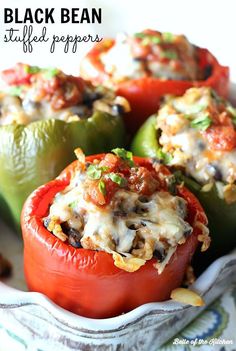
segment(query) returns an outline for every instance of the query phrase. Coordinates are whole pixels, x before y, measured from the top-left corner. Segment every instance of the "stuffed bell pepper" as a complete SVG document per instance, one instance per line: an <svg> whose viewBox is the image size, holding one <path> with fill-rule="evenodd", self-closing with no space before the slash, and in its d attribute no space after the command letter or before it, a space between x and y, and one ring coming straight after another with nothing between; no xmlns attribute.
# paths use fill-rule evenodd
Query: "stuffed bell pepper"
<svg viewBox="0 0 236 351"><path fill-rule="evenodd" d="M209 219L209 226L212 237L212 244L210 250L213 258L224 254L236 246L236 110L230 103L219 96L210 88L203 87L201 88L191 88L182 97L167 97L157 114L150 117L139 130L133 142L132 148L135 155L154 157L180 171L177 174L198 198L203 206Z"/></svg>
<svg viewBox="0 0 236 351"><path fill-rule="evenodd" d="M68 163L74 159L74 150L77 146L82 147L86 154L106 151L113 147L124 145L125 141L125 133L121 114L129 110L129 105L123 97L115 97L113 93L100 87L96 88L81 78L68 75L57 69L44 69L19 63L15 68L3 71L2 75L7 85L4 91L0 93L0 165L0 199L1 215L7 214L18 226L22 207L26 198L35 188L57 176Z"/></svg>
<svg viewBox="0 0 236 351"><path fill-rule="evenodd" d="M228 67L221 66L216 59L208 50L195 46L189 42L185 36L168 33L163 33L152 30L146 30L132 35L119 35L116 40L110 39L105 39L93 48L82 61L81 68L81 74L85 79L89 79L96 84L105 84L115 89L118 94L127 98L131 105L131 112L126 115L126 121L130 131L133 132L137 130L149 115L155 113L159 106L161 97L166 94L182 95L189 88L193 86L209 86L213 88L222 96L227 97L229 78L229 72Z"/></svg>
<svg viewBox="0 0 236 351"><path fill-rule="evenodd" d="M197 199L183 185L176 185L170 172L163 166L149 159L134 157L124 149L114 149L111 153L85 157L81 150L76 149L78 160L66 168L59 177L34 191L25 203L21 217L24 242L24 265L26 280L30 290L44 293L57 304L75 313L92 318L105 318L115 316L148 302L162 301L169 298L172 290L180 286L189 263L200 240L203 250L208 248L210 240L208 233L206 216Z"/></svg>

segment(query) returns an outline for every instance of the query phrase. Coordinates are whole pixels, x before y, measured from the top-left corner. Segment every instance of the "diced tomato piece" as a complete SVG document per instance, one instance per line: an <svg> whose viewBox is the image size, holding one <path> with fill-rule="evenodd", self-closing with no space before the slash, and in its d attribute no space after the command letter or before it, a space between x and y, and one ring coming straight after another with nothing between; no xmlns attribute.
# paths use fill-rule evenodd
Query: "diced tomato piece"
<svg viewBox="0 0 236 351"><path fill-rule="evenodd" d="M131 38L130 40L130 44L132 53L135 58L144 59L151 53L151 49L150 45L145 45L145 46L141 43L140 39L136 38Z"/></svg>
<svg viewBox="0 0 236 351"><path fill-rule="evenodd" d="M3 80L8 84L11 85L19 85L30 84L32 75L33 74L27 73L27 67L29 67L28 65L20 63L17 63L15 67L13 68L2 71L1 75Z"/></svg>
<svg viewBox="0 0 236 351"><path fill-rule="evenodd" d="M99 185L98 187L99 181L91 181L90 186L89 186L85 196L86 196L85 200L88 200L92 202L96 205L98 206L102 206L106 204L106 199L104 194L99 190Z"/></svg>
<svg viewBox="0 0 236 351"><path fill-rule="evenodd" d="M210 147L212 150L225 151L230 151L236 147L236 133L234 129L233 125L213 125L213 126L207 129L204 133L209 143Z"/></svg>
<svg viewBox="0 0 236 351"><path fill-rule="evenodd" d="M109 203L111 200L114 194L119 187L116 183L113 182L109 179L102 179L103 184L104 182L105 188L104 193L100 190L99 185L100 180L92 181L88 188L86 195L86 200L92 201L95 205L99 206L103 206Z"/></svg>
<svg viewBox="0 0 236 351"><path fill-rule="evenodd" d="M138 192L144 195L150 195L154 193L158 188L159 187L159 183L157 179L156 172L154 171L150 171L146 168L142 167L139 167L137 171L132 172L129 178L129 188L133 191Z"/></svg>
<svg viewBox="0 0 236 351"><path fill-rule="evenodd" d="M110 172L114 172L118 169L121 162L118 156L115 155L111 153L107 153L104 158L100 163L100 167L108 167Z"/></svg>

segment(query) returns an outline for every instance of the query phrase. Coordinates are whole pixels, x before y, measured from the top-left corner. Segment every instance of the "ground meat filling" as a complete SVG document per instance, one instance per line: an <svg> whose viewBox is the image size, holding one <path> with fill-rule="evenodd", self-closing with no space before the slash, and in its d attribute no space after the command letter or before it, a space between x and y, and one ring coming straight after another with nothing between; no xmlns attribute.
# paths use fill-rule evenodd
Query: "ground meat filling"
<svg viewBox="0 0 236 351"><path fill-rule="evenodd" d="M221 189L224 194L228 188L221 188L226 184L233 188L236 180L236 133L235 129L236 117L236 109L229 103L217 95L214 91L209 88L190 88L182 97L168 98L159 111L157 117L157 127L159 135L159 142L162 147L163 153L168 155L169 163L171 165L184 168L185 172L203 185L208 185L216 182L217 186Z"/></svg>
<svg viewBox="0 0 236 351"><path fill-rule="evenodd" d="M107 154L101 162L95 160L93 164L88 164L77 170L67 188L56 195L49 209L49 214L44 220L45 227L62 240L77 248L81 247L93 250L101 250L112 254L115 265L127 271L135 271L153 257L157 259L157 271L162 271L179 244L183 244L188 236L192 234L192 227L187 221L187 202L181 197L172 195L160 186L160 182L155 175L155 171L135 165L130 157L125 160L113 154ZM139 179L134 179L134 173L139 174ZM102 202L100 196L106 198Z"/></svg>
<svg viewBox="0 0 236 351"><path fill-rule="evenodd" d="M117 116L129 111L129 105L125 98L119 97L115 97L114 93L102 87L94 87L88 82L86 82L80 78L65 74L61 71L57 69L51 69L49 70L37 68L36 73L32 74L29 84L17 85L5 89L6 91L0 93L0 125L6 125L15 123L20 124L27 124L37 120L53 118L62 120L68 122L75 121L90 117L96 111L100 111L108 113L113 116ZM29 69L33 68L29 66L25 66Z"/></svg>
<svg viewBox="0 0 236 351"><path fill-rule="evenodd" d="M131 35L119 34L112 48L103 53L100 58L104 66L106 72L110 74L113 81L121 81L127 79L133 79L148 76L156 77L161 79L176 80L187 80L189 81L205 79L205 73L200 70L198 62L197 50L195 46L190 43L184 35L176 35L169 33L163 33L152 30L147 30ZM210 69L208 66L208 75Z"/></svg>

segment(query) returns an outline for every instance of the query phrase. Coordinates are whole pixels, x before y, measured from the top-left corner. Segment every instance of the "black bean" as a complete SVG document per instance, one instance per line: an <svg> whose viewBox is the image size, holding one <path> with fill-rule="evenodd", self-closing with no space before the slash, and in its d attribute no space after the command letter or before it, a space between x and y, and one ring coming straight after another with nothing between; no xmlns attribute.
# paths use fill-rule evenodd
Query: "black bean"
<svg viewBox="0 0 236 351"><path fill-rule="evenodd" d="M214 172L215 170L214 175L214 179L218 181L222 181L223 176L221 170L217 167L219 166L214 165L213 168L214 166Z"/></svg>
<svg viewBox="0 0 236 351"><path fill-rule="evenodd" d="M207 168L208 168L210 172L214 177L215 180L220 181L222 180L223 176L221 171L217 165L213 164L209 164Z"/></svg>
<svg viewBox="0 0 236 351"><path fill-rule="evenodd" d="M213 69L212 65L209 64L205 66L204 69L204 80L208 79L212 74Z"/></svg>
<svg viewBox="0 0 236 351"><path fill-rule="evenodd" d="M128 226L128 229L132 230L136 230L137 229L135 224L132 224Z"/></svg>
<svg viewBox="0 0 236 351"><path fill-rule="evenodd" d="M80 241L82 236L81 236L80 232L72 228L69 228L67 232L68 238L68 240L69 244L76 248L81 248L82 246Z"/></svg>
<svg viewBox="0 0 236 351"><path fill-rule="evenodd" d="M119 104L116 104L112 106L112 113L115 115L121 115L125 113L125 110L124 106L123 106Z"/></svg>
<svg viewBox="0 0 236 351"><path fill-rule="evenodd" d="M122 210L117 210L113 212L114 216L117 217L125 217L128 215Z"/></svg>
<svg viewBox="0 0 236 351"><path fill-rule="evenodd" d="M143 196L139 196L138 200L142 203L148 203L149 202L149 198L147 196L141 195Z"/></svg>
<svg viewBox="0 0 236 351"><path fill-rule="evenodd" d="M149 211L148 208L137 206L136 207L134 210L135 213L140 214L147 213Z"/></svg>
<svg viewBox="0 0 236 351"><path fill-rule="evenodd" d="M197 146L200 151L202 151L206 149L206 145L203 141L199 140L197 143Z"/></svg>
<svg viewBox="0 0 236 351"><path fill-rule="evenodd" d="M155 259L156 257L159 262L163 262L166 256L166 254L164 250L165 249L158 248L160 249L155 249L153 253L153 256Z"/></svg>
<svg viewBox="0 0 236 351"><path fill-rule="evenodd" d="M133 61L138 62L142 62L147 60L141 57L135 57L134 56Z"/></svg>
<svg viewBox="0 0 236 351"><path fill-rule="evenodd" d="M91 107L91 104L95 101L102 98L104 96L99 92L88 92L84 94L83 101L84 104Z"/></svg>
<svg viewBox="0 0 236 351"><path fill-rule="evenodd" d="M184 236L186 237L190 236L192 232L192 228L186 228L184 232Z"/></svg>
<svg viewBox="0 0 236 351"><path fill-rule="evenodd" d="M43 223L46 228L48 228L49 224L50 224L51 218L49 217L47 217L43 219Z"/></svg>

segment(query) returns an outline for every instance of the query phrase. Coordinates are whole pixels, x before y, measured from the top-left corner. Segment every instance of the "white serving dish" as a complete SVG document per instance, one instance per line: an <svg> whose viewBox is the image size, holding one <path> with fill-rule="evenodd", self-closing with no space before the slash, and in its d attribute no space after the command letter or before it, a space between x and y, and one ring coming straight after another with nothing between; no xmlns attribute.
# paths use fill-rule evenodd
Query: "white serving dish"
<svg viewBox="0 0 236 351"><path fill-rule="evenodd" d="M203 309L177 303L173 301L167 301L163 303L151 303L143 305L126 314L113 318L98 320L81 317L67 311L57 306L42 294L26 291L23 275L22 243L4 224L0 222L0 234L1 250L6 256L10 257L14 267L14 275L4 284L0 282L0 326L8 330L11 337L20 344L27 345L30 351L38 350L43 351L61 350L66 351L71 350L116 351L127 350L155 351L161 345L173 336L198 315ZM236 283L236 251L215 261L197 280L193 286L194 290L198 291L204 298L207 306L235 281Z"/></svg>
<svg viewBox="0 0 236 351"><path fill-rule="evenodd" d="M59 307L42 294L27 291L23 274L23 249L21 240L4 224L0 220L0 252L10 259L13 265L13 274L11 278L0 284L0 331L3 327L7 332L9 337L24 350L37 351L50 351L54 350L63 351L75 350L98 351L157 351L159 346L163 344L177 333L198 315L204 309L178 303L170 300L162 303L149 303L141 306L126 314L113 318L98 320L78 316ZM236 283L236 250L233 253L220 258L213 263L206 270L191 287L203 296L207 306L226 290L231 284ZM235 83L231 88L232 101L236 102ZM4 349L0 339L0 351L9 351Z"/></svg>

